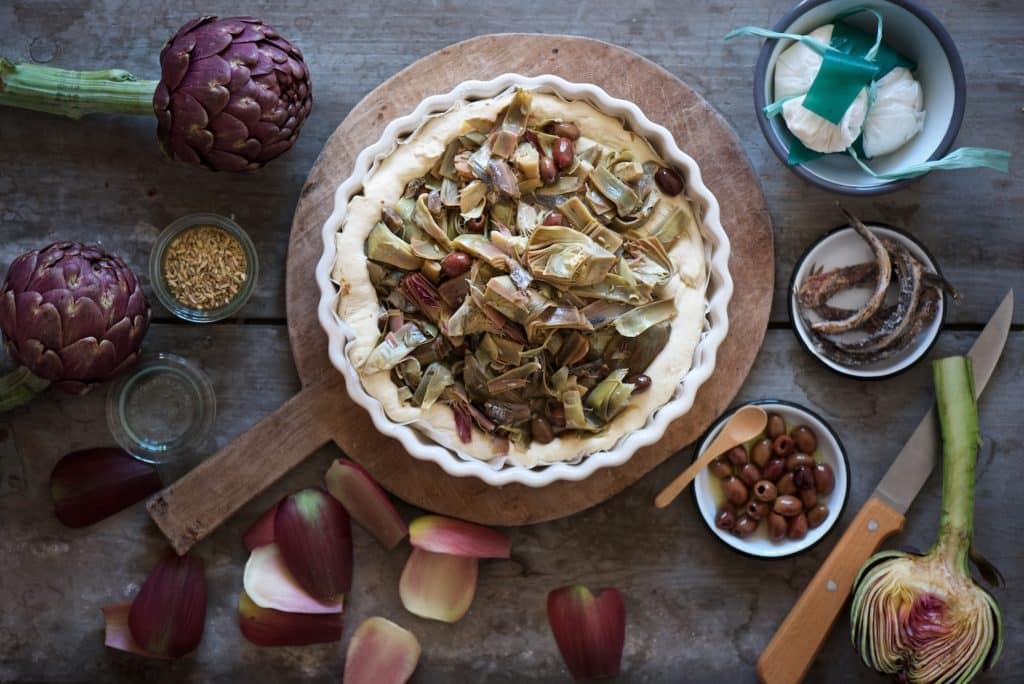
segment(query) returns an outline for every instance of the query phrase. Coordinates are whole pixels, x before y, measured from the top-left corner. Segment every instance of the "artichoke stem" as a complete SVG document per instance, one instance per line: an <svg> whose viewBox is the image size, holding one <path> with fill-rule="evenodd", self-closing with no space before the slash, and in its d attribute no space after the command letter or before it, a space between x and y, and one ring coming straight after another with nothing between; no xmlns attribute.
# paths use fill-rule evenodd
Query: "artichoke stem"
<svg viewBox="0 0 1024 684"><path fill-rule="evenodd" d="M0 376L0 413L6 412L28 402L49 386L50 382L33 374L26 368L22 366Z"/></svg>
<svg viewBox="0 0 1024 684"><path fill-rule="evenodd" d="M942 510L938 538L930 554L941 558L968 574L968 556L973 534L974 492L976 459L980 436L972 367L969 357L957 356L942 359L934 363L933 369L943 447L943 485Z"/></svg>
<svg viewBox="0 0 1024 684"><path fill-rule="evenodd" d="M139 80L124 70L75 71L24 63L16 64L0 57L0 105L15 107L54 114L76 119L88 114L98 113L153 114L152 98L158 82Z"/></svg>

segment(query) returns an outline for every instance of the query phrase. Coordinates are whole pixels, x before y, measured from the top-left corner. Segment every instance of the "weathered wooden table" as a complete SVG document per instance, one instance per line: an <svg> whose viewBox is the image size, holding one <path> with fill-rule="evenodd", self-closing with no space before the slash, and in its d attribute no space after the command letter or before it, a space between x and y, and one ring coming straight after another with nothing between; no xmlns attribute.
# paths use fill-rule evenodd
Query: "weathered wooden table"
<svg viewBox="0 0 1024 684"><path fill-rule="evenodd" d="M287 234L300 187L325 138L358 100L385 78L424 54L479 33L513 31L577 33L623 45L657 62L696 88L732 122L761 176L776 229L777 275L772 323L758 361L738 400L772 396L805 403L829 418L851 455L852 491L843 526L863 502L932 399L928 364L891 380L864 383L833 376L796 344L783 301L794 260L811 239L840 222L834 196L805 184L776 161L753 122L750 72L759 47L753 40L723 43L720 36L740 24L769 25L790 7L790 0L690 3L330 3L218 3L177 10L175 3L12 0L0 4L0 53L17 59L78 68L124 67L143 77L156 77L158 49L177 27L200 11L258 14L303 48L314 77L315 107L294 150L255 176L214 175L163 160L155 143L153 119L97 116L81 122L0 109L0 263L4 269L17 254L58 239L100 240L144 274L150 247L161 228L181 214L207 210L233 215L254 237L261 261L260 288L238 319L207 326L185 325L158 308L147 349L172 351L198 361L213 378L219 406L212 452L298 390L284 323L283 275ZM406 551L385 552L362 530L355 530L355 589L348 602L343 644L259 650L246 642L236 629L236 603L245 556L240 534L266 506L288 491L317 483L337 449L325 448L197 548L207 565L210 599L205 638L197 653L177 662L148 661L103 648L101 606L133 597L164 543L140 505L86 530L66 530L53 517L47 478L55 461L67 451L109 443L102 390L80 399L52 393L0 419L0 681L339 681L348 635L369 614L386 615L416 632L424 648L416 682L548 682L568 679L545 619L544 602L547 591L570 581L620 588L626 596L628 619L623 681L752 681L755 658L839 535L799 557L775 562L742 557L715 541L700 522L689 496L658 512L651 498L692 456L687 448L618 497L566 520L512 530L514 559L483 563L476 599L467 617L453 626L420 620L402 610L396 590ZM1016 151L1009 177L986 171L934 174L907 189L879 198L843 202L855 213L908 228L926 244L966 299L954 309L932 357L964 351L1009 286L1017 289L1017 321L1024 321L1024 189L1019 152L1024 146L1024 7L1011 0L966 3L944 0L931 5L959 44L970 86L960 144L1001 147ZM1024 330L1018 322L980 408L985 441L978 461L977 546L1004 571L1008 587L994 591L1004 609L1007 643L1002 660L984 681L1024 681L1024 560L1019 543L1018 489L1024 480L1019 411L1024 402ZM852 651L843 617L807 681L876 681ZM934 476L909 512L906 532L892 544L927 547L937 527L940 487Z"/></svg>

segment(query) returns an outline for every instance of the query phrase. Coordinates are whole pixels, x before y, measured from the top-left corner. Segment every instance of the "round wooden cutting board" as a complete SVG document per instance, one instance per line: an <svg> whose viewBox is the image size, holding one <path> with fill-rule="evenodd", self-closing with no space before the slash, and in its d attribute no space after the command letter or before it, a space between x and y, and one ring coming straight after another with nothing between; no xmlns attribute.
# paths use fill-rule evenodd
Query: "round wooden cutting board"
<svg viewBox="0 0 1024 684"><path fill-rule="evenodd" d="M503 34L482 36L459 43L421 59L378 86L356 105L327 141L302 190L293 221L288 254L286 288L288 324L294 358L303 386L302 392L148 502L149 513L181 554L316 449L332 439L345 454L361 463L388 491L421 508L485 524L520 525L560 518L602 502L634 482L697 437L728 407L748 373L766 331L774 281L772 228L763 193L738 140L724 119L696 92L661 67L625 49L595 40L570 36ZM672 424L660 442L638 451L625 465L599 470L581 482L561 481L540 489L516 485L494 488L477 479L450 477L437 465L410 457L398 442L379 434L365 411L349 399L340 373L331 365L316 311L320 294L313 274L322 250L321 227L332 210L336 187L350 174L358 152L378 139L388 121L410 112L427 96L448 92L463 80L492 78L509 71L526 75L555 74L570 81L594 83L616 97L634 101L652 121L668 127L680 147L698 162L705 183L719 201L723 225L731 240L730 270L736 287L728 309L730 330L718 353L715 374L699 389L693 409Z"/></svg>
<svg viewBox="0 0 1024 684"><path fill-rule="evenodd" d="M321 253L321 227L332 210L335 189L349 175L358 152L378 139L387 122L411 111L427 96L447 92L466 79L489 79L509 71L526 75L554 74L571 81L595 83L614 96L635 102L650 119L669 128L681 148L698 161L704 181L721 204L722 222L733 246L730 268L736 287L729 309L730 332L720 350L714 375L700 389L693 410L674 423L659 443L641 450L621 467L602 469L580 482L559 482L539 489L516 485L494 488L474 478L452 477L435 464L411 458L397 442L379 435L365 411L340 392L336 400L342 405L333 433L336 442L348 456L362 463L390 492L422 508L486 524L521 525L563 517L603 501L627 487L679 449L695 440L732 400L747 375L766 331L773 286L773 247L771 223L759 183L731 127L701 96L661 67L625 49L579 36L484 35L446 48L414 63L373 90L352 110L331 136L309 174L294 216L287 266L287 310L292 349L299 374L305 385L337 372L328 359L325 336L315 315L320 293L312 273Z"/></svg>

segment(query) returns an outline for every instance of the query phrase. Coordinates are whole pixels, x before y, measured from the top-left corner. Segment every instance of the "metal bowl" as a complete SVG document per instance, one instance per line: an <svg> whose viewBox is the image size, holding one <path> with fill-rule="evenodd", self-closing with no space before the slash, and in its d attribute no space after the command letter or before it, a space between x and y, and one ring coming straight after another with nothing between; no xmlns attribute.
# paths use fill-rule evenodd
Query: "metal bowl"
<svg viewBox="0 0 1024 684"><path fill-rule="evenodd" d="M933 13L911 0L805 0L783 17L772 28L778 32L805 34L832 21L844 12L859 7L874 9L883 17L884 40L918 64L915 76L922 86L926 115L923 130L894 153L870 160L871 167L878 173L894 171L917 163L941 158L950 150L962 123L966 100L966 83L963 65L953 39ZM863 171L849 155L831 154L797 165L787 165L795 174L819 187L847 195L867 196L888 193L905 186L916 179L886 180L875 178ZM763 108L773 100L774 64L780 53L794 41L770 39L765 42L754 69L754 105L757 121L771 149L786 164L793 137L780 116L769 118L764 113ZM874 24L869 15L859 14L847 18L850 24L873 31Z"/></svg>

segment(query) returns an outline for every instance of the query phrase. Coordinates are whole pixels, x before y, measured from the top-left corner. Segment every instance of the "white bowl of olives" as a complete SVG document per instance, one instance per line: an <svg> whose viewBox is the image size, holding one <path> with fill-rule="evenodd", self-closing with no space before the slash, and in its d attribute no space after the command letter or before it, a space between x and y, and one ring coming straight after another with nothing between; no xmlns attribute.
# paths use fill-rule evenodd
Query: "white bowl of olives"
<svg viewBox="0 0 1024 684"><path fill-rule="evenodd" d="M737 551L758 557L779 558L790 556L810 548L825 536L841 516L849 491L849 471L845 451L838 436L817 414L794 403L772 399L750 402L768 412L768 424L764 433L716 459L695 478L693 490L697 506L706 524L718 538ZM699 457L735 411L742 407L737 406L718 419L696 445L695 458Z"/></svg>

